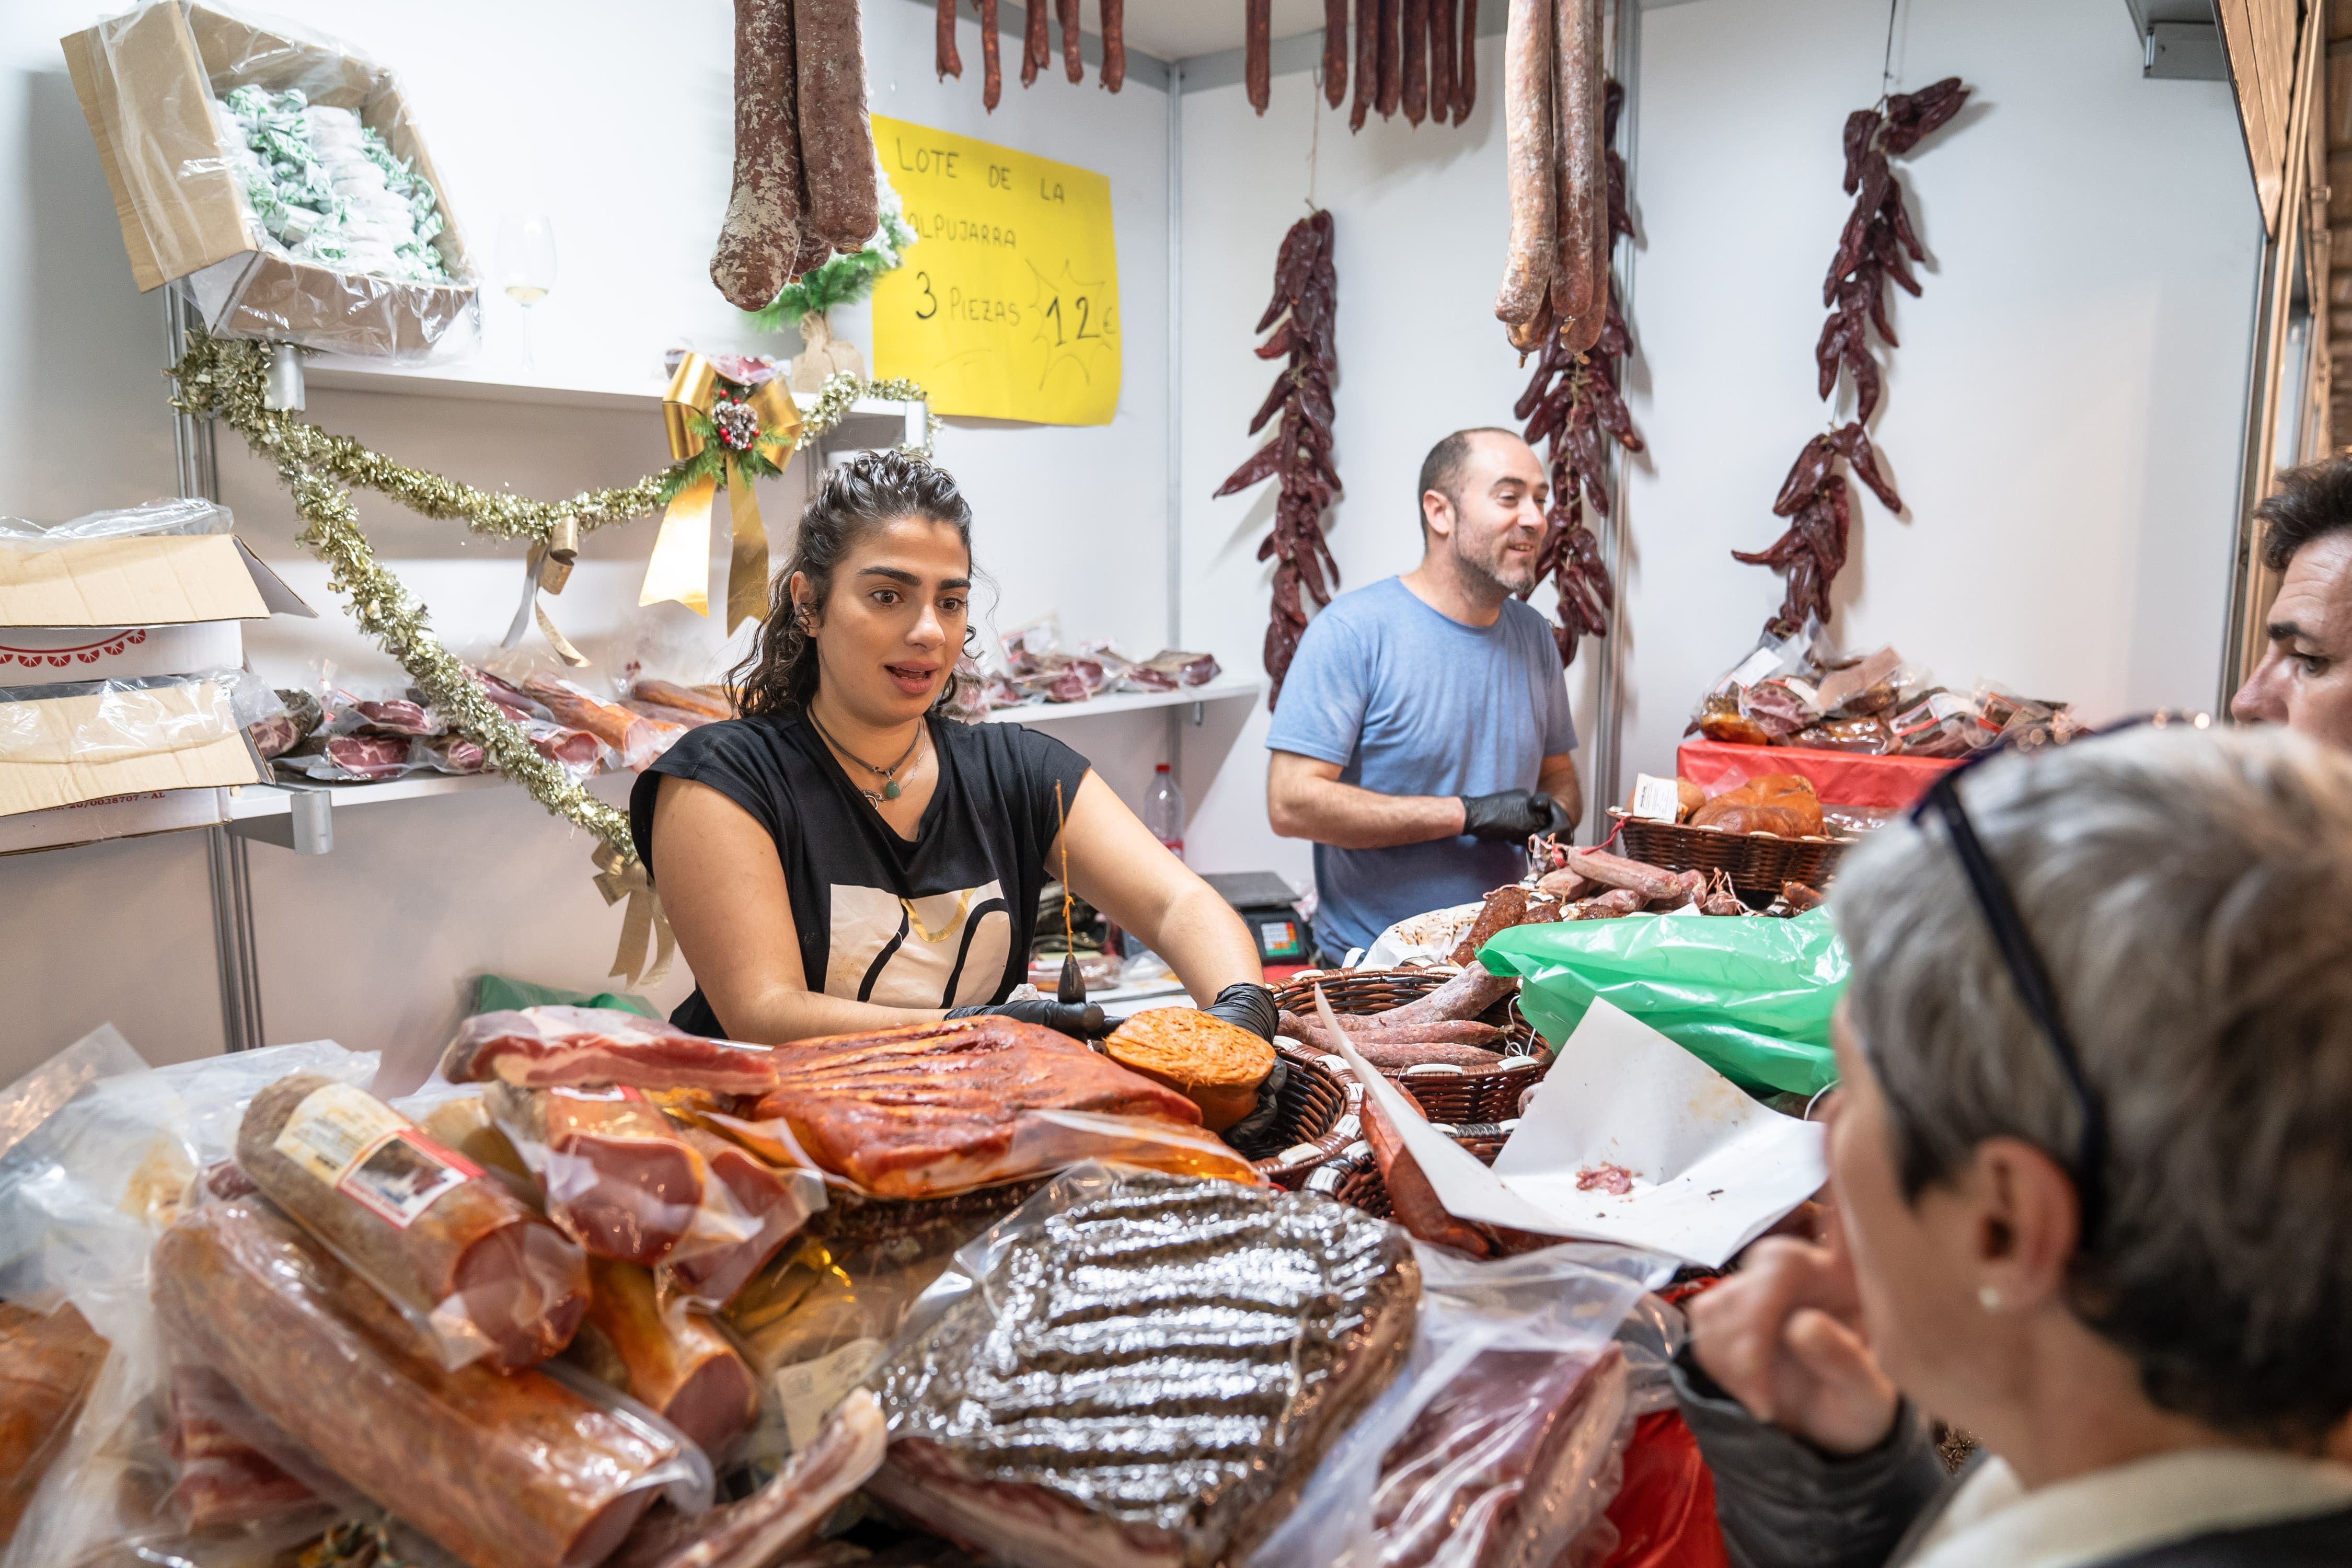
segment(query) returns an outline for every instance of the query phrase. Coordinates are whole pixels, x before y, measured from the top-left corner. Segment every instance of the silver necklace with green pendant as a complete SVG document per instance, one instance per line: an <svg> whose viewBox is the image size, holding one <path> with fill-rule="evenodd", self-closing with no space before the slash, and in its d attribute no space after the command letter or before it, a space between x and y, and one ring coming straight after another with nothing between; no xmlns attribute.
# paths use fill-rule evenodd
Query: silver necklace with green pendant
<svg viewBox="0 0 2352 1568"><path fill-rule="evenodd" d="M811 723L830 746L840 755L885 781L880 789L868 789L853 784L858 793L877 807L885 801L898 799L904 792L894 775L913 757L922 742L925 728L919 720L914 737L905 753L887 768L871 763L849 751L815 718L813 710L804 710Z"/></svg>

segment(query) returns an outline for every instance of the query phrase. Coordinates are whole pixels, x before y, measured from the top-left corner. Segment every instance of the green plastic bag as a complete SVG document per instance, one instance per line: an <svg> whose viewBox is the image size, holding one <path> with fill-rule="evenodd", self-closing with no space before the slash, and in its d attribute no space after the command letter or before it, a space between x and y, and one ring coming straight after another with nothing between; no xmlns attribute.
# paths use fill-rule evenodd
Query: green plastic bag
<svg viewBox="0 0 2352 1568"><path fill-rule="evenodd" d="M1528 924L1500 931L1477 954L1489 973L1521 977L1520 1009L1549 1044L1565 1042L1597 995L1652 1026L1743 1087L1812 1094L1834 1081L1836 1074L1830 1041L1830 1018L1849 975L1848 959L1825 909L1790 919L1634 915L1614 920Z"/></svg>
<svg viewBox="0 0 2352 1568"><path fill-rule="evenodd" d="M647 1017L659 1017L658 1011L647 998L632 994L600 993L591 994L547 986L485 972L478 980L475 1011L478 1013L557 1005L614 1009L634 1013Z"/></svg>

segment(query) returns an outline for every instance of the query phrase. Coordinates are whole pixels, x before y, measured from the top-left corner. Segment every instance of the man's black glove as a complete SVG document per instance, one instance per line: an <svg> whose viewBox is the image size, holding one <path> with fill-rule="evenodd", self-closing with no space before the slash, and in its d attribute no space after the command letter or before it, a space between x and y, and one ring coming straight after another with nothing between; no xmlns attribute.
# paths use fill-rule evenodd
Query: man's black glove
<svg viewBox="0 0 2352 1568"><path fill-rule="evenodd" d="M1049 999L1037 998L1009 1001L992 1005L960 1007L948 1010L945 1016L950 1019L987 1015L1001 1016L1024 1023L1040 1026L1082 1040L1100 1037L1107 1030L1102 1006L1096 1003L1066 1004Z"/></svg>
<svg viewBox="0 0 2352 1568"><path fill-rule="evenodd" d="M1279 1014L1271 991L1260 983L1237 983L1223 989L1204 1012L1248 1031L1270 1042L1279 1023Z"/></svg>
<svg viewBox="0 0 2352 1568"><path fill-rule="evenodd" d="M1513 789L1478 796L1460 796L1465 809L1465 833L1484 839L1520 841L1536 835L1567 834L1574 826L1561 806L1546 792Z"/></svg>

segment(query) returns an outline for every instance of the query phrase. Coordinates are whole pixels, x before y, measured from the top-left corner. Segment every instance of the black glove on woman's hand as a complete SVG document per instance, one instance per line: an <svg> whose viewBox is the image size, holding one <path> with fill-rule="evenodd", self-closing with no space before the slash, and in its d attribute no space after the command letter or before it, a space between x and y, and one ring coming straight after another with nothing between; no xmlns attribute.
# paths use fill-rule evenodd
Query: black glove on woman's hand
<svg viewBox="0 0 2352 1568"><path fill-rule="evenodd" d="M1535 835L1565 833L1574 826L1558 803L1544 791L1508 790L1484 795L1460 797L1465 809L1465 833L1479 838L1519 841Z"/></svg>
<svg viewBox="0 0 2352 1568"><path fill-rule="evenodd" d="M944 1016L950 1019L987 1015L1000 1016L1055 1030L1081 1040L1100 1037L1107 1029L1102 1007L1096 1003L1066 1004L1049 999L1036 998L950 1009Z"/></svg>
<svg viewBox="0 0 2352 1568"><path fill-rule="evenodd" d="M1270 1043L1279 1022L1279 1013L1269 988L1259 983L1237 983L1223 989L1204 1012L1249 1031Z"/></svg>

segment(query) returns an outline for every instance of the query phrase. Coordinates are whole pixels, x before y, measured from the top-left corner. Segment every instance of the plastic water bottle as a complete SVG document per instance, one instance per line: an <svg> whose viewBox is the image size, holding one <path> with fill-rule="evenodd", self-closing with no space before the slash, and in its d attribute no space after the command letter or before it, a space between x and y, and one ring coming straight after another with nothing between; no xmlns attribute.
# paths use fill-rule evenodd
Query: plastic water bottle
<svg viewBox="0 0 2352 1568"><path fill-rule="evenodd" d="M1184 853L1184 830L1186 813L1184 798L1167 763L1158 763L1153 782L1147 792L1141 814L1143 823L1163 845L1181 860Z"/></svg>

